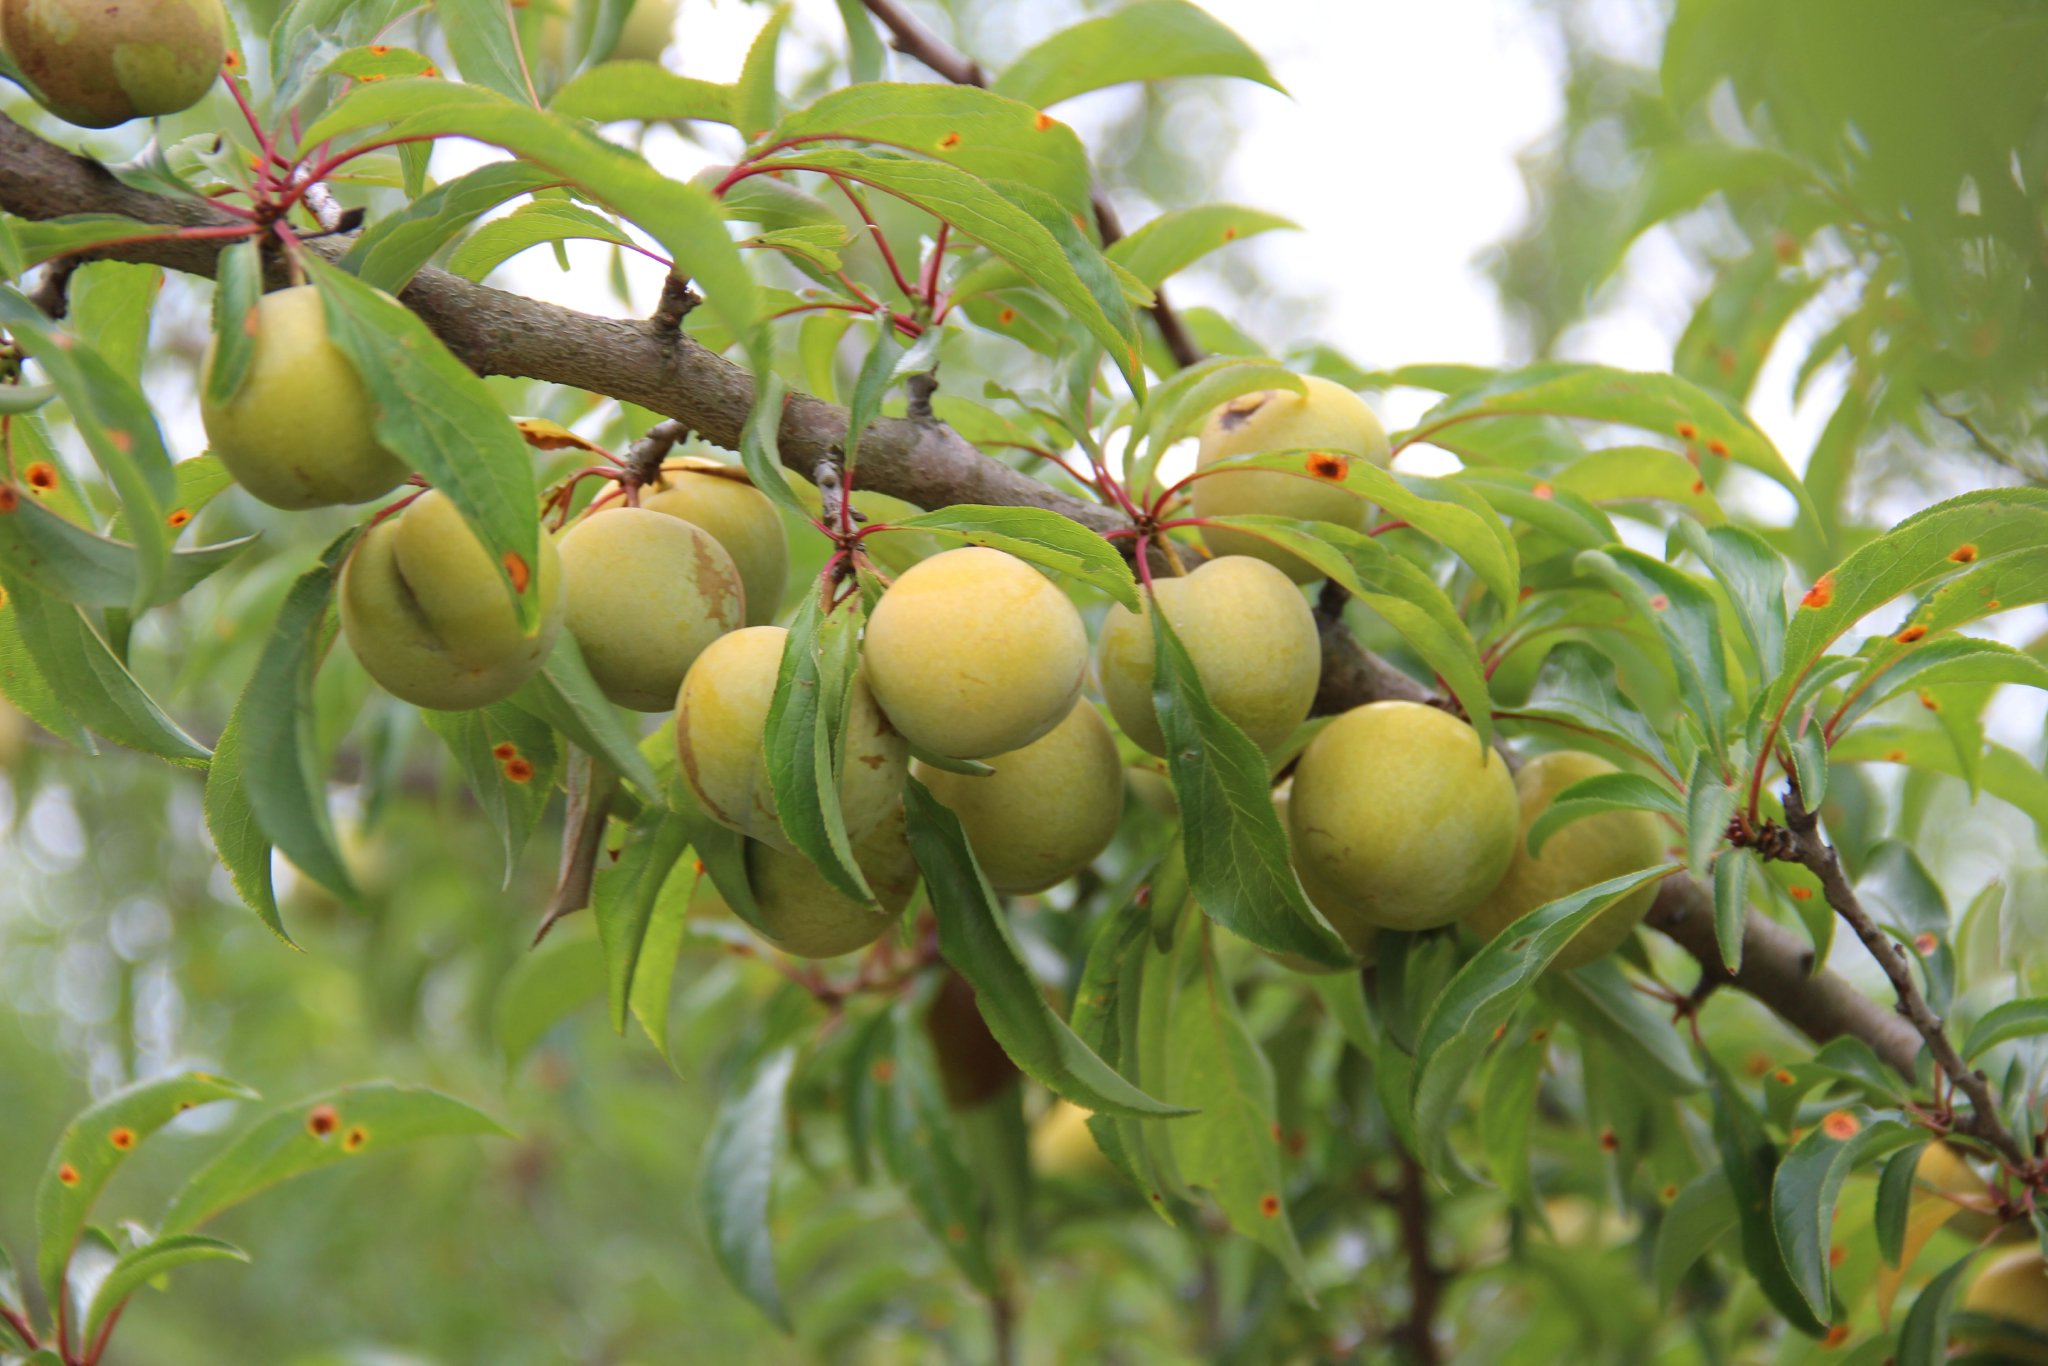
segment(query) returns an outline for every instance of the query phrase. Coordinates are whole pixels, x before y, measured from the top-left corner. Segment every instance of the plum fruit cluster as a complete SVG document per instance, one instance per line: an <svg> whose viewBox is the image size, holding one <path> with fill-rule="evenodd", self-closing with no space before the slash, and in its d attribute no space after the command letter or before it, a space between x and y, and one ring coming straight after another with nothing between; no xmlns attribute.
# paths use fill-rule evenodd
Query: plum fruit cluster
<svg viewBox="0 0 2048 1366"><path fill-rule="evenodd" d="M502 573L450 499L433 489L413 493L371 521L340 573L341 631L363 668L390 693L424 708L468 709L503 700L529 681L566 631L608 699L631 710L672 715L678 772L707 816L741 835L757 921L784 952L826 958L870 945L895 924L919 881L905 825L904 784L913 775L953 812L992 890L1019 895L1045 892L1093 863L1118 829L1130 776L1156 777L1139 756L1168 754L1156 702L1154 612L1166 615L1212 706L1268 756L1283 779L1276 799L1295 869L1308 899L1363 962L1381 933L1464 925L1486 938L1542 904L1660 860L1667 841L1656 816L1615 811L1566 825L1531 855L1526 835L1561 790L1612 767L1589 753L1543 753L1516 772L1459 716L1418 702L1374 701L1307 730L1322 659L1317 621L1302 588L1309 566L1229 528L1203 528L1213 558L1154 584L1141 612L1110 606L1094 642L1069 594L1030 562L976 545L933 554L900 573L872 605L843 712L835 783L850 853L874 897L856 901L804 857L779 814L764 743L791 633L774 622L789 580L783 516L758 488L719 469L673 468L622 503L600 498L562 530L544 533L532 575L539 626L522 628ZM329 339L318 292L296 286L261 299L245 376L229 397L201 404L213 452L251 495L287 510L364 502L401 487L410 471L379 437L376 408L348 357ZM1310 446L1381 464L1388 444L1378 419L1350 390L1310 377L1305 392L1250 393L1220 406L1204 425L1198 470L1239 455ZM1362 502L1338 483L1225 467L1193 482L1196 506L1362 526ZM1614 903L1565 950L1563 966L1577 966L1620 945L1648 908L1647 889ZM1149 799L1171 809L1170 788Z"/></svg>

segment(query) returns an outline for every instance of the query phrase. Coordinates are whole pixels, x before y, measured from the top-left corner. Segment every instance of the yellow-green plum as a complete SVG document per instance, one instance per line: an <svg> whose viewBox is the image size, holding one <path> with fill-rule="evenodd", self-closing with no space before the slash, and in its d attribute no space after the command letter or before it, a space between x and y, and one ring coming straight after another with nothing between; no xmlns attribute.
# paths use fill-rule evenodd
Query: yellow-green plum
<svg viewBox="0 0 2048 1366"><path fill-rule="evenodd" d="M1351 943L1368 927L1409 931L1448 924L1473 911L1493 890L1512 860L1519 813L1514 782L1500 756L1480 743L1472 727L1440 710L1413 702L1376 702L1353 708L1326 726L1306 748L1296 766L1288 811L1294 856L1305 885L1330 898L1323 911Z"/></svg>
<svg viewBox="0 0 2048 1366"><path fill-rule="evenodd" d="M1064 1099L1056 1098L1030 1130L1029 1149L1032 1169L1040 1178L1088 1180L1110 1177L1115 1169L1096 1143L1088 1124L1092 1113Z"/></svg>
<svg viewBox="0 0 2048 1366"><path fill-rule="evenodd" d="M1338 458L1325 474L1305 465L1302 475L1282 470L1228 471L1196 479L1191 486L1194 516L1271 515L1362 529L1366 503L1341 485L1343 461L1360 458L1383 468L1390 460L1386 431L1372 410L1351 390L1318 376L1305 376L1303 395L1282 389L1254 392L1230 400L1211 413L1200 434L1197 457L1198 470L1237 456L1299 450L1320 452ZM1250 533L1223 528L1203 528L1200 534L1215 555L1247 555L1268 561L1302 584L1323 577L1312 565Z"/></svg>
<svg viewBox="0 0 2048 1366"><path fill-rule="evenodd" d="M1988 1337L1983 1344L2015 1362L2048 1363L2048 1260L2038 1247L2027 1247L2003 1255L1980 1272L1963 1297L1963 1309L2030 1331L2027 1336L2004 1334Z"/></svg>
<svg viewBox="0 0 2048 1366"><path fill-rule="evenodd" d="M1094 706L1081 702L1048 734L1016 751L988 758L993 774L976 777L917 763L913 772L958 818L978 862L994 890L1018 894L1043 891L1088 866L1107 846L1117 829L1123 801L1123 769L1113 736Z"/></svg>
<svg viewBox="0 0 2048 1366"><path fill-rule="evenodd" d="M558 539L566 579L565 620L601 690L616 704L646 713L675 707L683 678L702 651L722 635L745 624L744 589L731 557L708 532L678 518L636 507L616 507L585 516Z"/></svg>
<svg viewBox="0 0 2048 1366"><path fill-rule="evenodd" d="M1293 857L1293 841L1290 816L1291 782L1288 788L1275 795L1275 807L1284 833L1288 836L1292 866L1308 900L1339 935L1357 957L1359 965L1369 965L1375 961L1378 929L1364 921L1361 911L1303 867L1300 860ZM1294 971L1314 975L1330 974L1354 969L1327 965L1290 952L1266 951L1273 960Z"/></svg>
<svg viewBox="0 0 2048 1366"><path fill-rule="evenodd" d="M1265 750L1277 748L1306 719L1316 691L1320 670L1320 646L1313 613L1295 582L1265 560L1231 554L1208 562L1184 577L1155 579L1154 596L1189 654L1211 702ZM1143 616L1112 604L1099 634L1099 669L1104 697L1124 734L1149 753L1162 756L1166 749L1153 701L1154 645L1149 603Z"/></svg>
<svg viewBox="0 0 2048 1366"><path fill-rule="evenodd" d="M535 582L527 591L538 592L541 616L538 631L529 635L520 630L513 602L490 556L445 495L429 490L399 513L376 524L359 540L342 571L339 588L341 624L349 646L370 676L394 695L422 707L454 711L481 707L510 695L540 668L562 626L561 570L554 546L542 536Z"/></svg>
<svg viewBox="0 0 2048 1366"><path fill-rule="evenodd" d="M198 102L221 74L229 25L219 0L0 0L0 38L38 102L62 119L85 127L106 128L137 117L176 114Z"/></svg>
<svg viewBox="0 0 2048 1366"><path fill-rule="evenodd" d="M1586 887L1659 864L1669 841L1657 817L1646 811L1612 811L1578 820L1549 835L1538 858L1529 856L1526 840L1529 831L1562 790L1580 781L1616 771L1613 765L1594 755L1574 750L1543 754L1523 766L1514 778L1521 817L1511 864L1490 897L1465 920L1468 927L1483 938L1491 938L1528 912ZM1560 970L1581 967L1620 946L1646 914L1657 891L1651 884L1621 897L1578 933L1557 956L1552 966Z"/></svg>
<svg viewBox="0 0 2048 1366"><path fill-rule="evenodd" d="M781 603L788 570L788 549L782 518L771 500L747 480L699 470L680 470L664 474L659 490L643 497L641 507L680 518L708 532L730 554L744 586L747 611L746 625L756 626L772 621Z"/></svg>
<svg viewBox="0 0 2048 1366"><path fill-rule="evenodd" d="M679 0L636 0L623 25L610 56L611 60L657 61L673 39Z"/></svg>
<svg viewBox="0 0 2048 1366"><path fill-rule="evenodd" d="M1017 750L1051 731L1075 706L1087 669L1088 642L1079 614L1061 591L1029 564L1005 553L984 547L967 547L937 554L909 568L887 589L870 617L863 646L868 680L886 715L911 744L934 754L976 760Z"/></svg>
<svg viewBox="0 0 2048 1366"><path fill-rule="evenodd" d="M290 510L364 502L390 491L408 475L406 463L377 440L372 400L353 363L328 337L324 307L314 286L298 286L263 295L255 311L252 353L241 383L223 403L208 397L210 384L201 383L201 417L212 450L239 485L265 504ZM209 347L203 369L210 378L218 343Z"/></svg>
<svg viewBox="0 0 2048 1366"><path fill-rule="evenodd" d="M779 822L763 749L765 727L788 632L774 625L740 628L713 641L690 667L677 696L675 734L681 772L709 816L723 824L785 853L795 853ZM863 676L856 673L849 701L839 793L849 839L857 839L899 808L909 748L877 706Z"/></svg>
<svg viewBox="0 0 2048 1366"><path fill-rule="evenodd" d="M745 857L750 887L773 946L784 952L804 958L828 958L866 947L894 926L916 886L919 874L911 854L900 800L868 834L853 842L854 857L880 905L865 905L842 894L804 856L781 852L759 841L748 841ZM716 902L706 908L730 911L721 898L706 898Z"/></svg>

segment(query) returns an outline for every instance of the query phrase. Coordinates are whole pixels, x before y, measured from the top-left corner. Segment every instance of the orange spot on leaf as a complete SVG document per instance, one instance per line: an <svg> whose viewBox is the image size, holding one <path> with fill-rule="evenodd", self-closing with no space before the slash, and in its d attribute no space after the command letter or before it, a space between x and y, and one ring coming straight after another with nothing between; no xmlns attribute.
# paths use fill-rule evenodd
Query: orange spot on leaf
<svg viewBox="0 0 2048 1366"><path fill-rule="evenodd" d="M495 745L492 751L493 757L502 762L517 756L519 752L516 746L512 742L506 741Z"/></svg>
<svg viewBox="0 0 2048 1366"><path fill-rule="evenodd" d="M243 66L243 60L238 51L229 50L224 54L223 63L223 68L227 73L239 72Z"/></svg>
<svg viewBox="0 0 2048 1366"><path fill-rule="evenodd" d="M39 491L52 491L59 485L59 477L55 467L46 462L37 461L28 465L24 472L25 480L32 489Z"/></svg>
<svg viewBox="0 0 2048 1366"><path fill-rule="evenodd" d="M1844 1344L1850 1335L1851 1330L1849 1325L1838 1323L1828 1329L1822 1341L1821 1346L1823 1350L1833 1350Z"/></svg>
<svg viewBox="0 0 2048 1366"><path fill-rule="evenodd" d="M80 1179L77 1169L71 1164L67 1162L60 1165L57 1174L60 1184L69 1187L77 1185Z"/></svg>
<svg viewBox="0 0 2048 1366"><path fill-rule="evenodd" d="M1317 478L1339 483L1348 476L1349 459L1341 455L1327 452L1314 452L1307 457L1307 471Z"/></svg>
<svg viewBox="0 0 2048 1366"><path fill-rule="evenodd" d="M16 509L19 500L17 491L12 484L0 484L0 513L10 513Z"/></svg>
<svg viewBox="0 0 2048 1366"><path fill-rule="evenodd" d="M524 593L530 581L530 570L526 560L514 551L506 551L502 558L503 567L516 592Z"/></svg>
<svg viewBox="0 0 2048 1366"><path fill-rule="evenodd" d="M1707 448L1713 455L1725 458L1729 456L1730 452L1726 443L1718 439L1712 439L1707 442Z"/></svg>
<svg viewBox="0 0 2048 1366"><path fill-rule="evenodd" d="M957 147L961 141L961 135L956 131L945 134L940 140L938 145L941 150L951 150Z"/></svg>
<svg viewBox="0 0 2048 1366"><path fill-rule="evenodd" d="M1830 1247L1829 1261L1830 1267L1839 1267L1846 1262L1848 1253L1846 1247L1837 1244Z"/></svg>
<svg viewBox="0 0 2048 1366"><path fill-rule="evenodd" d="M1222 236L1224 241L1228 242L1234 240L1238 235L1238 230L1235 225L1225 226Z"/></svg>
<svg viewBox="0 0 2048 1366"><path fill-rule="evenodd" d="M337 1109L329 1104L322 1104L314 1107L308 1112L306 1124L308 1132L317 1138L323 1139L332 1134L339 1126L340 1120Z"/></svg>
<svg viewBox="0 0 2048 1366"><path fill-rule="evenodd" d="M361 1126L356 1126L349 1129L343 1140L342 1146L344 1151L351 1153L358 1152L366 1145L369 1136L367 1130Z"/></svg>
<svg viewBox="0 0 2048 1366"><path fill-rule="evenodd" d="M1539 481L1532 489L1533 495L1539 499L1548 500L1553 499L1555 491L1553 486L1549 482Z"/></svg>
<svg viewBox="0 0 2048 1366"><path fill-rule="evenodd" d="M1014 322L1016 317L1016 312L1014 308L1005 307L998 315L998 321L1000 325L1007 326Z"/></svg>
<svg viewBox="0 0 2048 1366"><path fill-rule="evenodd" d="M391 49L389 45L377 44L369 47L369 51L372 55L381 57L388 54Z"/></svg>
<svg viewBox="0 0 2048 1366"><path fill-rule="evenodd" d="M1681 422L1676 425L1676 434L1682 439L1690 441L1696 438L1698 434L1698 430L1694 423L1686 422Z"/></svg>
<svg viewBox="0 0 2048 1366"><path fill-rule="evenodd" d="M1669 606L1669 600L1667 596L1661 593L1652 596L1648 601L1653 610L1661 612L1667 610Z"/></svg>
<svg viewBox="0 0 2048 1366"><path fill-rule="evenodd" d="M523 757L515 757L504 762L502 769L504 777L509 781L516 784L525 784L534 777L535 771L533 764Z"/></svg>
<svg viewBox="0 0 2048 1366"><path fill-rule="evenodd" d="M1789 889L1789 895L1796 901L1809 901L1813 895L1812 889L1804 886L1795 886Z"/></svg>
<svg viewBox="0 0 2048 1366"><path fill-rule="evenodd" d="M110 1131L109 1142L116 1150L125 1151L132 1149L136 1141L136 1135L131 1128L123 1126Z"/></svg>
<svg viewBox="0 0 2048 1366"><path fill-rule="evenodd" d="M1937 712L1941 711L1941 703L1927 689L1919 689L1916 694L1920 705L1925 709Z"/></svg>
<svg viewBox="0 0 2048 1366"><path fill-rule="evenodd" d="M1964 543L1951 552L1947 557L1950 561L1960 564L1972 563L1978 556L1978 547L1973 543Z"/></svg>
<svg viewBox="0 0 2048 1366"><path fill-rule="evenodd" d="M167 524L174 529L181 528L190 522L193 515L190 510L182 507L172 510L166 517Z"/></svg>
<svg viewBox="0 0 2048 1366"><path fill-rule="evenodd" d="M1608 1153L1612 1153L1618 1150L1619 1144L1618 1136L1612 1128L1603 1128L1599 1136L1599 1144L1602 1151Z"/></svg>
<svg viewBox="0 0 2048 1366"><path fill-rule="evenodd" d="M1267 1218L1275 1218L1280 1213L1281 1203L1276 1194L1268 1193L1261 1198L1260 1205L1261 1214Z"/></svg>
<svg viewBox="0 0 2048 1366"><path fill-rule="evenodd" d="M1801 602L1802 607L1820 609L1827 607L1832 601L1834 586L1833 576L1831 572L1822 575L1803 596Z"/></svg>
<svg viewBox="0 0 2048 1366"><path fill-rule="evenodd" d="M1931 932L1922 932L1914 938L1914 946L1916 951L1920 956L1925 957L1932 955L1939 946L1939 939Z"/></svg>
<svg viewBox="0 0 2048 1366"><path fill-rule="evenodd" d="M895 1064L892 1058L878 1058L871 1067L871 1077L878 1084L886 1085L892 1081L895 1073Z"/></svg>
<svg viewBox="0 0 2048 1366"><path fill-rule="evenodd" d="M1897 643L1904 644L1911 644L1923 638L1927 633L1927 627L1923 624L1914 624L1907 627L1898 632L1894 638Z"/></svg>
<svg viewBox="0 0 2048 1366"><path fill-rule="evenodd" d="M1905 763L1908 757L1905 751L1901 749L1894 749L1887 752L1885 756L1886 761L1897 763Z"/></svg>
<svg viewBox="0 0 2048 1366"><path fill-rule="evenodd" d="M1822 1121L1822 1130L1831 1138L1837 1141L1846 1141L1860 1132L1861 1122L1852 1114L1844 1110L1837 1110L1829 1113Z"/></svg>
<svg viewBox="0 0 2048 1366"><path fill-rule="evenodd" d="M1050 115L1040 111L1034 118L1034 129L1041 132L1049 130L1053 126L1055 121Z"/></svg>

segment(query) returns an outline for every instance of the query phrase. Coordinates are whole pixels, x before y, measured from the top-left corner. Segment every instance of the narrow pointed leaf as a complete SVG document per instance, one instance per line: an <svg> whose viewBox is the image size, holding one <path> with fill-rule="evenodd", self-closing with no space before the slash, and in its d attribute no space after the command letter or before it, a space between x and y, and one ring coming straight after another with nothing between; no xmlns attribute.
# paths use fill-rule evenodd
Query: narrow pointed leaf
<svg viewBox="0 0 2048 1366"><path fill-rule="evenodd" d="M770 1212L774 1171L785 1145L787 1097L795 1060L794 1050L783 1048L760 1060L719 1109L700 1167L699 1198L717 1260L731 1282L779 1328L792 1330L779 1290L770 1235Z"/></svg>

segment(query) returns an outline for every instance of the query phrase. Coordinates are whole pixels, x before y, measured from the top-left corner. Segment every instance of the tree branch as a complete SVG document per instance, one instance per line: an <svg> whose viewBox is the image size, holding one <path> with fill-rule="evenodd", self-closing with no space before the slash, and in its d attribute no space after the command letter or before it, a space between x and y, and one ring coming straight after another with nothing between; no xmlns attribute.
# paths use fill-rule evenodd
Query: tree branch
<svg viewBox="0 0 2048 1366"><path fill-rule="evenodd" d="M869 12L889 30L893 48L915 59L951 83L987 87L988 75L976 62L957 51L918 22L894 0L862 0ZM1192 366L1204 357L1160 288L1156 290L1149 310L1171 355L1180 367ZM1125 236L1113 204L1098 190L1091 195L1093 210L1104 247Z"/></svg>
<svg viewBox="0 0 2048 1366"><path fill-rule="evenodd" d="M2042 1174L2040 1166L2005 1126L1985 1073L1969 1068L1947 1035L1943 1020L1933 1012L1907 961L1908 947L1888 937L1861 903L1845 873L1835 848L1819 835L1818 814L1806 809L1795 777L1790 780L1784 800L1789 842L1762 839L1756 847L1764 856L1801 864L1819 878L1827 903L1846 921L1885 973L1897 996L1899 1013L1924 1042L1941 1073L1970 1099L1971 1109L1954 1127L1996 1148L2014 1172L2032 1181Z"/></svg>
<svg viewBox="0 0 2048 1366"><path fill-rule="evenodd" d="M755 394L752 375L684 335L645 321L604 318L494 290L429 266L400 295L461 360L479 373L541 380L623 399L682 422L711 443L736 449ZM1128 526L1121 512L1062 493L982 453L940 422L878 417L861 435L861 485L928 508L972 502L1047 508L1099 532ZM30 220L88 213L116 214L167 227L217 226L230 222L196 199L173 198L124 185L96 162L73 155L0 114L0 208ZM1854 1033L1909 1077L1917 1047L1910 1029L1826 970L1810 977L1806 948L1792 935L1752 916L1742 972L1731 982L1819 1041ZM1318 614L1325 661L1315 710L1326 715L1379 699L1430 700L1426 687L1359 646L1333 611ZM779 435L783 462L806 478L843 443L849 422L846 409L795 393L786 402ZM1708 892L1694 884L1672 879L1661 894L1650 922L1685 946L1710 972L1719 972ZM128 245L103 254L211 277L221 245L218 241L169 239ZM323 239L308 247L339 256L346 239Z"/></svg>
<svg viewBox="0 0 2048 1366"><path fill-rule="evenodd" d="M1429 1179L1420 1163L1404 1151L1400 1154L1401 1172L1398 1186L1389 1195L1395 1209L1408 1274L1410 1299L1407 1317L1390 1332L1391 1339L1405 1350L1407 1359L1417 1366L1438 1366L1443 1356L1436 1336L1435 1323L1448 1275L1434 1260L1432 1249L1432 1214L1428 1190Z"/></svg>

